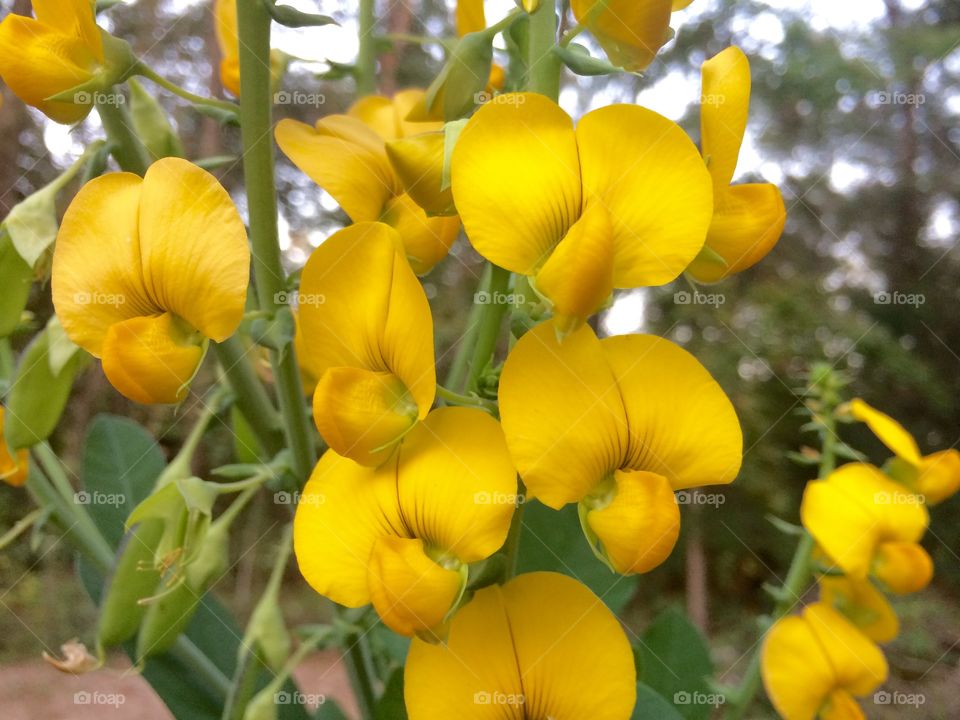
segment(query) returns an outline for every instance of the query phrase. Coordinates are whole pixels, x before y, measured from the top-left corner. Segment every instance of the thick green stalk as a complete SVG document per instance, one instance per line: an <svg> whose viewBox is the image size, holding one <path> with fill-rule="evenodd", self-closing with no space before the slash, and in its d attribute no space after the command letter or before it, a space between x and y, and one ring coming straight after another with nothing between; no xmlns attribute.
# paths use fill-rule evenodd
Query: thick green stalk
<svg viewBox="0 0 960 720"><path fill-rule="evenodd" d="M107 95L102 101L98 101L96 107L107 136L113 145L112 153L122 170L143 176L146 172L151 163L150 156L143 143L133 130L132 121L125 105L113 99L121 97L118 90L115 95Z"/></svg>
<svg viewBox="0 0 960 720"><path fill-rule="evenodd" d="M274 182L274 157L271 114L272 110L270 63L270 36L271 18L263 3L251 0L237 2L241 82L241 127L244 155L244 168L256 286L260 309L275 312L283 303L286 296L286 276L282 266L277 226L277 206ZM271 360L287 442L293 455L294 469L300 481L305 482L317 458L295 353L291 342L280 351L271 350Z"/></svg>
<svg viewBox="0 0 960 720"><path fill-rule="evenodd" d="M511 272L491 264L489 280L484 289L488 303L483 306L483 312L479 321L476 342L473 353L468 378L468 391L478 391L479 382L484 370L494 354L504 313L508 308L505 298L508 292Z"/></svg>
<svg viewBox="0 0 960 720"><path fill-rule="evenodd" d="M256 435L261 445L268 455L273 456L283 448L283 424L266 390L256 374L238 337L234 336L222 343L214 343L213 347L230 386L236 397L235 401L237 407Z"/></svg>
<svg viewBox="0 0 960 720"><path fill-rule="evenodd" d="M813 575L813 551L815 547L815 542L810 532L804 531L800 538L783 584L777 594L778 598L769 619L763 629L764 634L776 622L790 613L808 587ZM743 679L730 698L728 720L739 720L744 717L760 687L761 682L760 649L756 648ZM836 423L834 415L834 407L829 407L822 417L822 449L818 477L824 480L836 467Z"/></svg>
<svg viewBox="0 0 960 720"><path fill-rule="evenodd" d="M536 11L530 15L529 41L527 62L528 66L527 89L547 96L554 100L558 100L560 88L560 76L562 65L560 59L552 50L557 43L557 19L555 11L555 2L544 1Z"/></svg>
<svg viewBox="0 0 960 720"><path fill-rule="evenodd" d="M356 81L357 91L360 96L376 93L377 38L375 32L375 0L359 0L358 33L359 48L356 66Z"/></svg>

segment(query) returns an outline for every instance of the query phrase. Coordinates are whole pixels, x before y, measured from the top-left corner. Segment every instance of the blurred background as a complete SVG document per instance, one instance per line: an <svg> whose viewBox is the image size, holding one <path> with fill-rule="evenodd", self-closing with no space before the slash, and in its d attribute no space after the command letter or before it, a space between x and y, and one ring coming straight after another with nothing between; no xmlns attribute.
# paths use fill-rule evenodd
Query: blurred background
<svg viewBox="0 0 960 720"><path fill-rule="evenodd" d="M852 377L851 391L905 423L926 453L960 443L960 250L960 5L954 0L699 0L673 17L677 35L644 75L586 78L566 74L560 103L574 116L613 102L641 103L677 121L699 139L700 63L731 43L750 56L753 78L752 110L735 182L763 180L781 187L789 214L785 233L776 249L759 265L717 286L699 289L711 300L696 303L682 278L670 286L622 293L600 322L603 332L655 332L687 347L713 372L734 402L744 427L746 455L739 480L721 491L722 502L685 507L682 542L668 563L640 579L611 582L577 536L564 537L533 507L523 549L531 566L560 564L591 582L638 633L660 608L681 604L710 637L719 680L732 683L742 674L756 638L755 618L772 605L761 586L783 579L794 542L773 527L770 514L797 523L800 493L813 471L786 458L817 438L801 431L804 372L822 360ZM0 554L0 676L20 679L0 685L3 703L43 702L53 675L37 661L39 653L73 637L89 637L95 613L73 577L73 561L67 549L51 540L17 543ZM864 704L869 717L953 718L960 673L960 495L932 509L932 525L924 541L937 566L933 585L921 594L895 601L904 632L888 649L892 675L886 688L925 695L921 708ZM128 41L155 70L196 93L222 95L210 0L130 0L101 15L100 25ZM273 45L298 58L283 81L284 98L305 102L278 105L276 115L308 120L345 110L354 98L353 81L338 70L356 54L354 3L285 0L303 10L331 14L341 26L277 31ZM69 166L101 131L95 112L76 128L54 125L3 89L0 136L0 215ZM398 40L384 43L379 76L381 93L427 84L442 65L442 48L420 38L452 36L452 1L393 0L380 3L379 29ZM95 363L82 375L53 444L76 466L86 427L99 412L127 415L143 423L168 452L180 444L196 408L188 401L179 411L132 406L109 387ZM296 269L325 237L347 222L335 202L278 154L281 235L290 269ZM435 313L441 366L465 326L482 263L461 237L453 254L424 280ZM239 135L146 83L171 114L191 158L238 154ZM216 590L219 597L244 618L264 581L269 558L250 551ZM290 569L284 607L291 621L315 621L327 608ZM261 497L236 543L247 547L286 511ZM30 507L23 491L0 485L0 534ZM887 452L861 426L844 426L843 438L879 464ZM229 460L233 435L220 427L200 460L204 470ZM241 165L230 162L217 172L244 212ZM36 286L29 308L39 329L52 312L48 287ZM29 0L1 0L0 13L30 14ZM511 0L487 2L487 21L496 21L512 6ZM750 717L772 717L761 702ZM13 342L21 348L32 333L23 331Z"/></svg>

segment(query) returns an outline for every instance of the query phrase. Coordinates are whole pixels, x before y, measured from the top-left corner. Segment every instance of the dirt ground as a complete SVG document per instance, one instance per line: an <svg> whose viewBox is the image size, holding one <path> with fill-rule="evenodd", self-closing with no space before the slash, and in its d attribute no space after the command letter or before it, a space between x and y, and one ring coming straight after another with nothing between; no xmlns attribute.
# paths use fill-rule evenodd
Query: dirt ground
<svg viewBox="0 0 960 720"><path fill-rule="evenodd" d="M2 666L0 672L0 715L4 720L124 720L172 720L172 716L144 679L124 670L130 665L118 657L112 659L107 669L81 676L73 676L59 672L40 659ZM333 651L318 653L304 662L295 674L303 694L333 698L352 719L357 717L357 709L349 690L349 684L345 668L338 661L338 654ZM97 702L83 703L84 698L95 698Z"/></svg>

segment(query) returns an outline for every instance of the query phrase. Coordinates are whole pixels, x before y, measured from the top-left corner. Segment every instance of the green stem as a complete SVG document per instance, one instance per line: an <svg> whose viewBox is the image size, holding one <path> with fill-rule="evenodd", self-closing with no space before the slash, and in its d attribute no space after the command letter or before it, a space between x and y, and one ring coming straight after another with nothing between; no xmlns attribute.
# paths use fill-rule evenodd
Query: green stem
<svg viewBox="0 0 960 720"><path fill-rule="evenodd" d="M456 353L449 369L444 385L458 392L462 389L467 372L472 351L475 345L480 325L480 320L486 306L473 302L467 320L466 329L458 344ZM487 263L484 268L479 284L480 289L486 288L490 282L491 265Z"/></svg>
<svg viewBox="0 0 960 720"><path fill-rule="evenodd" d="M260 309L276 311L286 294L286 276L282 266L277 226L277 206L274 182L274 154L272 136L272 107L270 67L270 16L263 2L238 2L238 27L240 52L241 93L240 112L251 241L254 259L255 281ZM292 340L286 347L270 353L287 443L293 456L294 471L302 483L306 480L316 460L316 453Z"/></svg>
<svg viewBox="0 0 960 720"><path fill-rule="evenodd" d="M813 576L813 565L812 558L816 540L805 530L799 540L786 577L781 588L777 594L778 598L768 621L763 629L764 634L775 623L791 612L807 588ZM740 720L744 717L761 685L761 655L759 647L753 654L743 679L731 695L728 716L729 720ZM822 448L818 477L822 479L832 473L836 465L836 422L834 414L835 407L831 405L820 418L821 422Z"/></svg>
<svg viewBox="0 0 960 720"><path fill-rule="evenodd" d="M451 404L472 407L477 407L493 413L497 413L497 403L475 395L466 395L454 392L438 384L437 389L437 396Z"/></svg>
<svg viewBox="0 0 960 720"><path fill-rule="evenodd" d="M200 96L190 92L161 76L148 66L143 63L138 63L133 72L152 81L163 88L195 105L199 105L211 107L236 114L240 108L234 103Z"/></svg>
<svg viewBox="0 0 960 720"><path fill-rule="evenodd" d="M265 452L272 456L283 448L282 422L263 384L257 376L246 351L238 336L234 336L222 343L214 343L213 347L230 386L236 396L235 403L240 412L253 430Z"/></svg>
<svg viewBox="0 0 960 720"><path fill-rule="evenodd" d="M361 716L364 720L370 720L375 717L376 703L376 698L368 666L362 637L355 634L350 634L343 639L347 647L346 656L348 673L355 693Z"/></svg>
<svg viewBox="0 0 960 720"><path fill-rule="evenodd" d="M97 102L96 106L103 126L107 136L113 145L112 153L122 170L143 176L151 163L150 155L143 143L133 130L132 120L124 104L109 101L109 95L104 102Z"/></svg>
<svg viewBox="0 0 960 720"><path fill-rule="evenodd" d="M479 386L479 380L494 354L503 316L509 305L502 301L507 294L511 275L509 271L491 264L489 281L484 288L489 302L482 306L482 312L478 325L476 342L474 348L468 378L468 391L476 391Z"/></svg>
<svg viewBox="0 0 960 720"><path fill-rule="evenodd" d="M555 2L545 0L535 12L530 15L529 40L527 63L528 70L527 89L547 96L555 101L559 99L560 83L560 76L562 64L559 58L551 49L557 44L557 22L555 10Z"/></svg>
<svg viewBox="0 0 960 720"><path fill-rule="evenodd" d="M375 32L375 0L359 0L358 32L359 48L356 66L356 82L358 95L368 95L376 92L377 39Z"/></svg>
<svg viewBox="0 0 960 720"><path fill-rule="evenodd" d="M577 23L575 26L564 33L559 42L559 47L567 47L571 42L574 39L586 30L586 26L581 23Z"/></svg>
<svg viewBox="0 0 960 720"><path fill-rule="evenodd" d="M508 580L516 575L522 531L522 523L526 505L526 489L522 480L518 478L518 500L522 498L516 508L512 518L507 538L504 545L504 552L507 561L504 570L505 576L503 580Z"/></svg>

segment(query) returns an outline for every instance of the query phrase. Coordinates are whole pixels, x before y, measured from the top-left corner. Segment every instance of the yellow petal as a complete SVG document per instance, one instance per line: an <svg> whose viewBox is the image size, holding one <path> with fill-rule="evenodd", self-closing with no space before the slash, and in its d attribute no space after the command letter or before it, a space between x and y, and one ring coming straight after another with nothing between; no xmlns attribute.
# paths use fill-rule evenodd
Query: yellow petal
<svg viewBox="0 0 960 720"><path fill-rule="evenodd" d="M684 9L690 5L693 0L673 0L672 5L672 11L675 12Z"/></svg>
<svg viewBox="0 0 960 720"><path fill-rule="evenodd" d="M620 394L596 334L586 325L560 342L552 323L544 323L523 335L507 357L500 380L499 395L502 422L509 448L530 496L555 509L583 499L593 487L622 465L627 445L627 425Z"/></svg>
<svg viewBox="0 0 960 720"><path fill-rule="evenodd" d="M388 201L380 218L382 222L394 227L400 235L408 261L416 274L421 275L426 274L433 266L447 255L460 230L460 220L456 217L428 217L423 209L407 194L403 193Z"/></svg>
<svg viewBox="0 0 960 720"><path fill-rule="evenodd" d="M751 85L749 61L744 53L737 47L730 46L702 64L701 136L702 152L705 159L717 193L725 191L730 184L735 170L747 122Z"/></svg>
<svg viewBox="0 0 960 720"><path fill-rule="evenodd" d="M408 117L416 106L422 102L425 96L425 90L418 88L408 88L395 93L392 100L398 123L398 137L407 137L421 133L438 131L443 129L445 123L436 121L432 122L414 121L409 120Z"/></svg>
<svg viewBox="0 0 960 720"><path fill-rule="evenodd" d="M918 477L915 482L915 488L924 498L927 505L935 505L952 496L960 489L960 452L955 449L951 449L924 456L921 460Z"/></svg>
<svg viewBox="0 0 960 720"><path fill-rule="evenodd" d="M879 532L875 515L866 507L848 497L837 485L824 481L816 481L806 484L801 507L801 516L803 524L831 560L853 578L861 580L866 578L878 538Z"/></svg>
<svg viewBox="0 0 960 720"><path fill-rule="evenodd" d="M307 582L319 593L344 606L357 607L369 603L368 566L373 549L378 539L384 536L409 537L403 524L397 502L395 459L378 468L361 466L328 450L317 465L301 494L282 494L282 502L298 501L294 523L294 549L300 570Z"/></svg>
<svg viewBox="0 0 960 720"><path fill-rule="evenodd" d="M239 46L237 12L237 5L236 0L215 0L214 9L214 28L222 59L220 69L221 84L237 97L240 93L239 68Z"/></svg>
<svg viewBox="0 0 960 720"><path fill-rule="evenodd" d="M578 152L571 118L557 105L543 96L530 93L512 94L498 96L480 108L463 129L452 154L452 184L455 201L469 239L478 252L492 262L511 271L533 275L578 218L581 210L581 190Z"/></svg>
<svg viewBox="0 0 960 720"><path fill-rule="evenodd" d="M871 692L886 680L888 672L887 663L881 650L841 614L823 603L816 602L803 609L803 617L820 643L835 674L835 688L844 689L856 696L862 696Z"/></svg>
<svg viewBox="0 0 960 720"><path fill-rule="evenodd" d="M523 691L515 657L511 630L500 586L493 585L478 591L472 600L451 619L447 642L443 644L428 643L416 637L411 643L405 668L404 691L406 706L410 720L524 720ZM567 631L565 627L556 629L558 634Z"/></svg>
<svg viewBox="0 0 960 720"><path fill-rule="evenodd" d="M146 173L142 186L139 220L140 249L144 282L148 293L157 305L178 315L208 338L222 343L236 331L244 312L250 273L250 256L244 224L229 195L213 175L185 160L177 158L165 158L153 164Z"/></svg>
<svg viewBox="0 0 960 720"><path fill-rule="evenodd" d="M372 551L368 572L368 580L372 604L385 625L400 635L411 636L418 633L427 633L440 627L445 617L460 595L465 577L458 571L442 567L425 554L423 540L384 536L377 540Z"/></svg>
<svg viewBox="0 0 960 720"><path fill-rule="evenodd" d="M451 188L441 189L444 159L444 133L440 131L416 135L387 142L386 149L392 165L407 192L414 201L428 213L432 215L449 215L455 212Z"/></svg>
<svg viewBox="0 0 960 720"><path fill-rule="evenodd" d="M874 408L861 399L857 398L850 402L850 411L854 418L865 423L876 436L897 456L914 465L920 464L921 460L920 452L915 440L903 426L891 417Z"/></svg>
<svg viewBox="0 0 960 720"><path fill-rule="evenodd" d="M97 26L93 7L88 0L32 0L32 4L36 17L41 23L57 29L66 35L80 40L89 50L95 59L102 60L103 56L101 32Z"/></svg>
<svg viewBox="0 0 960 720"><path fill-rule="evenodd" d="M442 408L432 412L404 438L399 454L398 477L398 496L405 523L415 536L423 539L432 552L466 563L482 560L497 551L505 541L517 499L516 471L511 460L500 424L484 411L466 408Z"/></svg>
<svg viewBox="0 0 960 720"><path fill-rule="evenodd" d="M68 33L54 26L11 13L0 24L0 76L15 95L26 103L39 109L56 122L70 124L81 121L94 106L90 101L76 103L45 100L90 80L97 64L96 48L91 48L78 33Z"/></svg>
<svg viewBox="0 0 960 720"><path fill-rule="evenodd" d="M660 565L670 554L678 539L680 527L680 514L675 495L667 479L660 475L642 471L616 471L614 497L608 504L587 513L587 522L602 544L602 550L614 569L621 574L645 573Z"/></svg>
<svg viewBox="0 0 960 720"><path fill-rule="evenodd" d="M857 701L847 692L843 690L835 690L828 697L824 705L821 709L820 716L821 720L863 720L865 716Z"/></svg>
<svg viewBox="0 0 960 720"><path fill-rule="evenodd" d="M653 472L665 476L676 490L705 485L730 483L738 475L742 457L742 434L735 410L723 390L695 357L670 341L650 335L627 335L606 338L601 343L605 357L617 381L626 411L629 433L625 467Z"/></svg>
<svg viewBox="0 0 960 720"><path fill-rule="evenodd" d="M695 146L678 125L654 112L637 106L613 105L590 112L578 123L576 134L586 203L602 202L610 215L614 231L614 286L620 288L662 285L675 279L701 251L712 218L713 202L709 175Z"/></svg>
<svg viewBox="0 0 960 720"><path fill-rule="evenodd" d="M222 86L235 96L239 97L240 91L240 76L239 57L234 58L226 58L221 61L220 70L220 77Z"/></svg>
<svg viewBox="0 0 960 720"><path fill-rule="evenodd" d="M95 356L100 357L108 328L115 323L135 317L155 314L163 311L148 295L142 276L138 222L142 179L132 173L111 173L87 182L75 196L63 217L54 251L52 274L53 303L62 326L71 340Z"/></svg>
<svg viewBox="0 0 960 720"><path fill-rule="evenodd" d="M17 487L24 485L27 479L29 458L27 449L21 449L12 454L4 439L4 421L5 409L0 405L0 480L12 486Z"/></svg>
<svg viewBox="0 0 960 720"><path fill-rule="evenodd" d="M858 580L843 576L824 576L819 579L820 600L838 610L869 638L878 643L886 643L894 639L899 633L899 621L892 607L883 594L868 580Z"/></svg>
<svg viewBox="0 0 960 720"><path fill-rule="evenodd" d="M526 696L526 718L590 718L594 720L622 720L629 717L635 703L636 678L632 650L618 620L596 596L580 583L566 576L553 573L534 573L519 576L504 586L502 590L512 633L521 680Z"/></svg>
<svg viewBox="0 0 960 720"><path fill-rule="evenodd" d="M113 386L124 395L134 401L147 404L180 402L186 395L189 382L193 377L203 356L203 350L200 345L201 338L168 311L160 315L136 317L116 323L108 329L102 347L102 361L104 373Z"/></svg>
<svg viewBox="0 0 960 720"><path fill-rule="evenodd" d="M704 283L713 283L749 268L761 260L770 252L781 236L786 218L786 212L779 189L771 184L743 184L730 187L716 196L714 214L707 236L705 247L724 259L726 265L700 254L687 269L688 273L698 281Z"/></svg>
<svg viewBox="0 0 960 720"><path fill-rule="evenodd" d="M630 646L617 619L593 593L572 578L552 573L533 573L517 577L503 586L484 587L452 620L447 644L437 646L415 639L411 645L405 674L405 697L410 720L521 720L526 717L587 718L594 720L623 720L629 716L635 702L636 677Z"/></svg>
<svg viewBox="0 0 960 720"><path fill-rule="evenodd" d="M313 414L319 432L330 447L339 454L350 458L363 465L375 466L387 459L395 445L417 420L418 409L403 382L391 372L376 372L359 368L339 367L327 369L320 378L313 397Z"/></svg>
<svg viewBox="0 0 960 720"><path fill-rule="evenodd" d="M643 70L650 64L663 44L669 39L669 23L672 6L672 0L571 0L571 8L577 20L588 28L603 48L612 64L634 72Z"/></svg>
<svg viewBox="0 0 960 720"><path fill-rule="evenodd" d="M318 121L315 128L290 119L283 119L276 125L275 136L279 147L292 162L322 188L330 193L354 222L377 220L387 201L398 191L398 183L387 158L383 139L359 119L343 115L332 115Z"/></svg>
<svg viewBox="0 0 960 720"><path fill-rule="evenodd" d="M612 226L606 210L600 202L593 204L570 229L538 273L535 281L537 291L550 300L557 330L562 337L577 329L593 314L599 310L613 291L614 248Z"/></svg>
<svg viewBox="0 0 960 720"><path fill-rule="evenodd" d="M761 673L767 695L776 710L784 720L814 720L820 707L835 686L836 676L812 628L801 616L790 616L777 621L766 634L761 651Z"/></svg>
<svg viewBox="0 0 960 720"><path fill-rule="evenodd" d="M384 140L391 140L400 136L397 114L393 104L389 98L377 95L369 95L358 99L348 109L347 114L360 120Z"/></svg>
<svg viewBox="0 0 960 720"><path fill-rule="evenodd" d="M484 0L457 0L455 22L457 35L461 37L469 33L484 30L486 27L486 22L484 8Z"/></svg>
<svg viewBox="0 0 960 720"><path fill-rule="evenodd" d="M933 575L933 563L927 552L918 544L914 542L892 541L881 543L878 547L872 570L874 575L892 592L899 595L922 591L929 583Z"/></svg>
<svg viewBox="0 0 960 720"><path fill-rule="evenodd" d="M398 234L388 226L378 223L360 223L341 230L329 238L311 255L302 273L298 312L304 350L310 370L319 378L329 369L351 367L370 371L391 373L401 380L417 405L419 418L425 417L435 397L436 379L434 362L432 317L423 289L404 258Z"/></svg>

